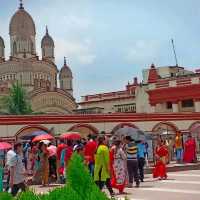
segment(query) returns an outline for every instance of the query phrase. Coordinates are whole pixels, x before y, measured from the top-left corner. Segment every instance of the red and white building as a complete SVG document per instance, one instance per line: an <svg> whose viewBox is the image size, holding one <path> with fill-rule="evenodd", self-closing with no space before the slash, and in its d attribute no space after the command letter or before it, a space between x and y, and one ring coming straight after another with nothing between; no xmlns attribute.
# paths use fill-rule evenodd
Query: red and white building
<svg viewBox="0 0 200 200"><path fill-rule="evenodd" d="M86 114L91 113L124 113L128 112L133 113L170 113L193 112L200 112L200 74L198 70L195 72L189 71L183 68L184 67L174 66L160 67L156 68L152 63L151 68L143 70L143 80L140 84L135 77L133 83L127 85L125 90L113 92L96 94L92 95L87 95L83 97L81 102L79 103L80 109L77 110L78 113Z"/></svg>

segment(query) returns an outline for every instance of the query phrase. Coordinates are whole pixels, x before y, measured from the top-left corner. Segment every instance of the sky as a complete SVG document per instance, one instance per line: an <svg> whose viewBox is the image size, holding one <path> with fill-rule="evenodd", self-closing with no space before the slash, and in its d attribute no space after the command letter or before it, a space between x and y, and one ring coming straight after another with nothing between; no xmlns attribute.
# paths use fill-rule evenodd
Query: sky
<svg viewBox="0 0 200 200"><path fill-rule="evenodd" d="M194 70L200 67L200 0L97 0L24 0L24 7L31 15L36 25L36 32L37 52L40 57L41 53L41 40L45 33L45 26L48 25L49 33L55 41L55 51L56 63L59 69L63 66L63 57L67 56L67 62L73 72L74 96L79 102L81 96L104 92L123 90L128 82L131 82L136 75L141 81L142 77L142 70L149 67L153 63L157 66L175 65L171 42L172 37L174 40L179 65ZM10 20L12 16L19 7L19 0L0 0L0 35L4 38L6 47L6 58L10 54L8 29Z"/></svg>

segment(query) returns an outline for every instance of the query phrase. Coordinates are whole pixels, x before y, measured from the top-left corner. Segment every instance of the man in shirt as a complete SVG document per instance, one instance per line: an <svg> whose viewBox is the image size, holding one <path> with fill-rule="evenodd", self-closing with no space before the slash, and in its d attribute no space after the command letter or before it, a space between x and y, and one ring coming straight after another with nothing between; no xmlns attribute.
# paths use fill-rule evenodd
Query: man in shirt
<svg viewBox="0 0 200 200"><path fill-rule="evenodd" d="M15 159L16 154L13 149L9 149L6 154L6 160L5 165L8 171L7 181L6 188L5 190L8 191L9 190L10 178L10 169L12 165L12 164Z"/></svg>
<svg viewBox="0 0 200 200"><path fill-rule="evenodd" d="M138 159L138 163L140 178L141 182L145 181L144 180L144 171L145 159L145 155L146 151L145 144L143 141L139 141L139 143L137 145L138 151L137 155Z"/></svg>
<svg viewBox="0 0 200 200"><path fill-rule="evenodd" d="M175 139L175 143L174 146L176 153L176 158L178 163L181 163L183 159L183 140L181 132L177 132Z"/></svg>
<svg viewBox="0 0 200 200"><path fill-rule="evenodd" d="M139 187L140 183L139 181L138 170L138 164L137 155L138 151L137 146L135 142L130 136L126 136L125 139L126 144L125 149L125 150L127 157L127 166L129 179L129 183L128 187L131 188L133 187L133 178L136 183L136 187Z"/></svg>
<svg viewBox="0 0 200 200"><path fill-rule="evenodd" d="M26 174L24 165L22 159L22 152L23 152L22 148L22 144L20 143L16 143L14 146L14 150L16 154L15 158L13 160L11 164L10 162L10 182L11 192L13 196L16 196L20 188L23 191L27 190L26 189L25 180L25 176Z"/></svg>

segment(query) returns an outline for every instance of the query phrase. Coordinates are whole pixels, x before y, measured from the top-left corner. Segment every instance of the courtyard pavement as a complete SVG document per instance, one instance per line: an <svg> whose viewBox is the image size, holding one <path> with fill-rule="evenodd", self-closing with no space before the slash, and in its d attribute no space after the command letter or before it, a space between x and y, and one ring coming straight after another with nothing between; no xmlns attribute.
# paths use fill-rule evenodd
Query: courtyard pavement
<svg viewBox="0 0 200 200"><path fill-rule="evenodd" d="M152 179L151 175L147 175L144 183L142 183L140 188L127 189L124 191L128 192L128 196L130 200L200 200L200 170L196 170L192 171L188 171L176 172L168 173L168 180L163 180L161 181ZM118 197L119 199L123 199L124 196Z"/></svg>
<svg viewBox="0 0 200 200"><path fill-rule="evenodd" d="M126 188L125 191L129 194L120 196L121 195L116 195L116 199L123 200L126 195L130 200L200 200L200 170L193 170L189 171L174 172L168 173L168 179L166 180L161 180L163 181L152 179L152 175L149 174L145 176L145 182L141 183L141 187L139 188L130 188L132 189ZM38 193L45 193L54 188L60 186L55 184L45 188L40 186L33 186L34 190Z"/></svg>

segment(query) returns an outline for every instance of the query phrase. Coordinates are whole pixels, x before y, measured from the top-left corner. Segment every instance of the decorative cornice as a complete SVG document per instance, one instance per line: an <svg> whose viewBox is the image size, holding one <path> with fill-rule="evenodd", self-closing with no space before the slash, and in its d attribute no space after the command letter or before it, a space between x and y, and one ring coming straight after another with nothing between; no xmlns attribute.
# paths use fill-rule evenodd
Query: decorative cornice
<svg viewBox="0 0 200 200"><path fill-rule="evenodd" d="M133 95L129 95L131 96L119 97L115 97L102 99L96 100L91 100L78 103L80 105L85 105L94 103L103 102L115 101L122 100L130 99L134 99L136 97Z"/></svg>
<svg viewBox="0 0 200 200"><path fill-rule="evenodd" d="M198 120L200 120L200 113L178 113L172 114L174 113L166 114L136 114L124 113L122 114L95 114L85 115L87 114L81 115L76 114L72 115L38 115L16 116L8 115L4 116L0 116L0 125L22 125L26 124L30 125L37 124L55 124L76 123L106 123L104 122L110 123L115 122L119 123L126 122L135 122L156 121L160 122L173 121Z"/></svg>

